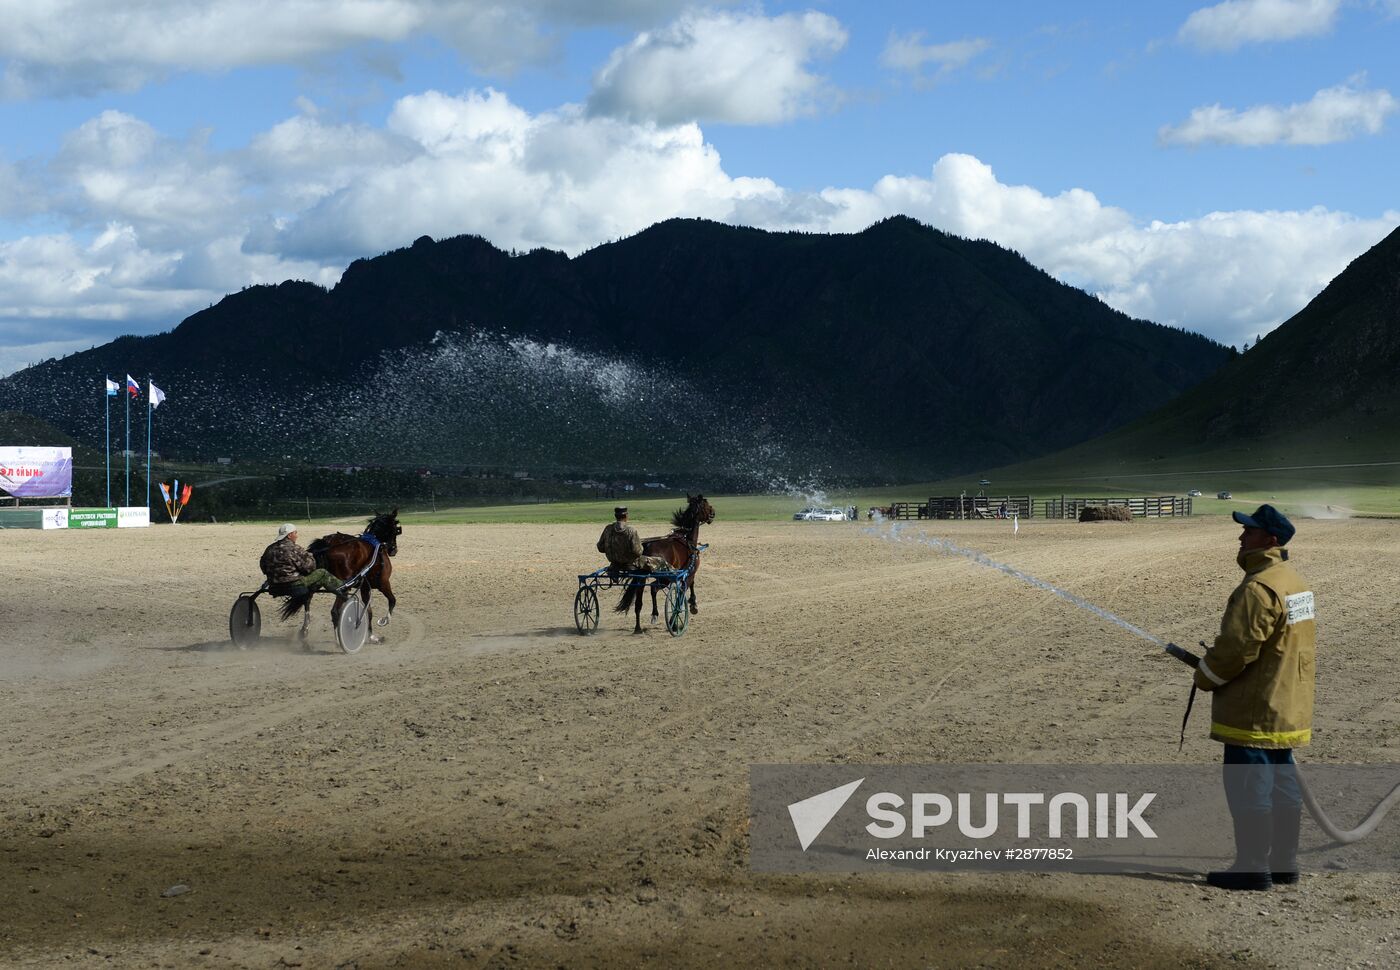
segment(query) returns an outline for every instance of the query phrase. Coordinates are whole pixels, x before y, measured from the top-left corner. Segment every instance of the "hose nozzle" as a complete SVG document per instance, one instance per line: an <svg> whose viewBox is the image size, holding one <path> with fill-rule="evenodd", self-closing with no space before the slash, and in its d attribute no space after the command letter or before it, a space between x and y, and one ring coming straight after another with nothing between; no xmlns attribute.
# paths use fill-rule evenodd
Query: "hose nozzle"
<svg viewBox="0 0 1400 970"><path fill-rule="evenodd" d="M1189 651L1173 643L1168 643L1164 648L1165 652L1193 668L1197 668L1200 662L1200 658Z"/></svg>

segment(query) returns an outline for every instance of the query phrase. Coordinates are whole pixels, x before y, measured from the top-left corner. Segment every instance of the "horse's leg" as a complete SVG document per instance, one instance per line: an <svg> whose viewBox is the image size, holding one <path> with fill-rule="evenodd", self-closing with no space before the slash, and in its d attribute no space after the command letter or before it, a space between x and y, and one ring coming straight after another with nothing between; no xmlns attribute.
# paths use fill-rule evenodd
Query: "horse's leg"
<svg viewBox="0 0 1400 970"><path fill-rule="evenodd" d="M371 587L367 581L362 584L357 592L364 606L365 612L365 622L370 626L369 643L382 643L384 639L373 632L373 612L370 604L371 596Z"/></svg>
<svg viewBox="0 0 1400 970"><path fill-rule="evenodd" d="M388 560L384 560L377 579L374 585L384 596L388 604L386 617L379 622L381 626L387 625L392 617L396 604L396 599L390 582L391 568Z"/></svg>
<svg viewBox="0 0 1400 970"><path fill-rule="evenodd" d="M651 613L651 622L654 626L658 621L659 614L658 611L657 600L658 590L660 586L660 582L653 582L651 589L651 602L652 606Z"/></svg>
<svg viewBox="0 0 1400 970"><path fill-rule="evenodd" d="M308 595L303 608L303 621L298 636L304 650L309 648L308 642L309 628L311 622L310 605L313 597Z"/></svg>
<svg viewBox="0 0 1400 970"><path fill-rule="evenodd" d="M694 587L695 577L698 572L699 561L697 557L694 569L691 570L686 580L689 593L689 610L692 615L698 614L698 606Z"/></svg>
<svg viewBox="0 0 1400 970"><path fill-rule="evenodd" d="M637 587L635 601L635 615L634 634L640 634L644 632L641 626L640 619L644 595L645 580L633 580Z"/></svg>

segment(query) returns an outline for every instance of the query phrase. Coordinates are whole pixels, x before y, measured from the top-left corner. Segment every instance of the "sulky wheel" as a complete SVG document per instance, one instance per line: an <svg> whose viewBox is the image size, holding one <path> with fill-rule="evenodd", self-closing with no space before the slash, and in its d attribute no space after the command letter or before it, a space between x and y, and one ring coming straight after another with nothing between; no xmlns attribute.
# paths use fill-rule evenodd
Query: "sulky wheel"
<svg viewBox="0 0 1400 970"><path fill-rule="evenodd" d="M231 610L229 618L229 630L231 639L240 649L256 643L260 636L260 611L253 597L244 595L237 599Z"/></svg>
<svg viewBox="0 0 1400 970"><path fill-rule="evenodd" d="M575 598L573 612L575 623L579 633L586 635L595 631L599 624L600 615L598 598L595 587L589 586L580 586Z"/></svg>
<svg viewBox="0 0 1400 970"><path fill-rule="evenodd" d="M682 582L674 582L665 588L665 621L667 630L671 636L678 637L684 634L688 625L689 614L687 609L686 596L686 584Z"/></svg>
<svg viewBox="0 0 1400 970"><path fill-rule="evenodd" d="M367 607L358 596L352 596L343 605L336 623L336 638L343 652L350 654L358 652L369 638L370 624Z"/></svg>

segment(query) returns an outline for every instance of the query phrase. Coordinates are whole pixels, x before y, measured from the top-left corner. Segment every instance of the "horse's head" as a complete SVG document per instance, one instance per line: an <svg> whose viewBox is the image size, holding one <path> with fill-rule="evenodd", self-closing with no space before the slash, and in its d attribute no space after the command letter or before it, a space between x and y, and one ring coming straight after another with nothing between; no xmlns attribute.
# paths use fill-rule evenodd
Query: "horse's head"
<svg viewBox="0 0 1400 970"><path fill-rule="evenodd" d="M697 521L703 524L712 524L715 518L715 509L703 496L698 494L692 497L688 497L689 508L693 510Z"/></svg>
<svg viewBox="0 0 1400 970"><path fill-rule="evenodd" d="M367 524L366 531L378 539L386 554L392 557L397 554L397 537L402 533L402 528L397 519L397 506L391 512L378 514Z"/></svg>
<svg viewBox="0 0 1400 970"><path fill-rule="evenodd" d="M688 496L688 503L686 508L678 510L673 514L672 521L673 525L677 530L686 531L696 528L702 524L709 524L713 522L715 517L715 511L708 501L701 495Z"/></svg>

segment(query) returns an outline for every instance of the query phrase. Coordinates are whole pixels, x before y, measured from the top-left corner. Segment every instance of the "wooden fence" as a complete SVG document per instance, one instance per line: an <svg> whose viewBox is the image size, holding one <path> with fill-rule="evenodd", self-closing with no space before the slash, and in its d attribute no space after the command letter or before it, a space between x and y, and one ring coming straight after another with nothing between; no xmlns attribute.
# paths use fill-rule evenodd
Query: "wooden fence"
<svg viewBox="0 0 1400 970"><path fill-rule="evenodd" d="M1003 507L1005 517L1035 518L1038 513L1048 519L1078 519L1081 510L1087 506L1126 506L1134 517L1167 517L1188 516L1192 514L1192 498L1179 496L1082 498L1065 496L1043 500L1034 500L1028 496L990 496L980 495L933 496L925 503L897 502L888 507L888 517L901 520L924 519L993 519L1001 517Z"/></svg>
<svg viewBox="0 0 1400 970"><path fill-rule="evenodd" d="M1117 498L1113 497L1097 498L1073 498L1062 496L1057 499L1047 499L1042 502L1042 513L1046 519L1078 519L1081 509L1090 506L1126 506L1134 517L1167 517L1188 516L1192 514L1192 498L1168 495L1166 496Z"/></svg>
<svg viewBox="0 0 1400 970"><path fill-rule="evenodd" d="M924 517L934 519L987 519L1018 516L1024 518L1033 517L1035 505L1029 496L990 496L980 495L939 496L931 497L924 507Z"/></svg>

